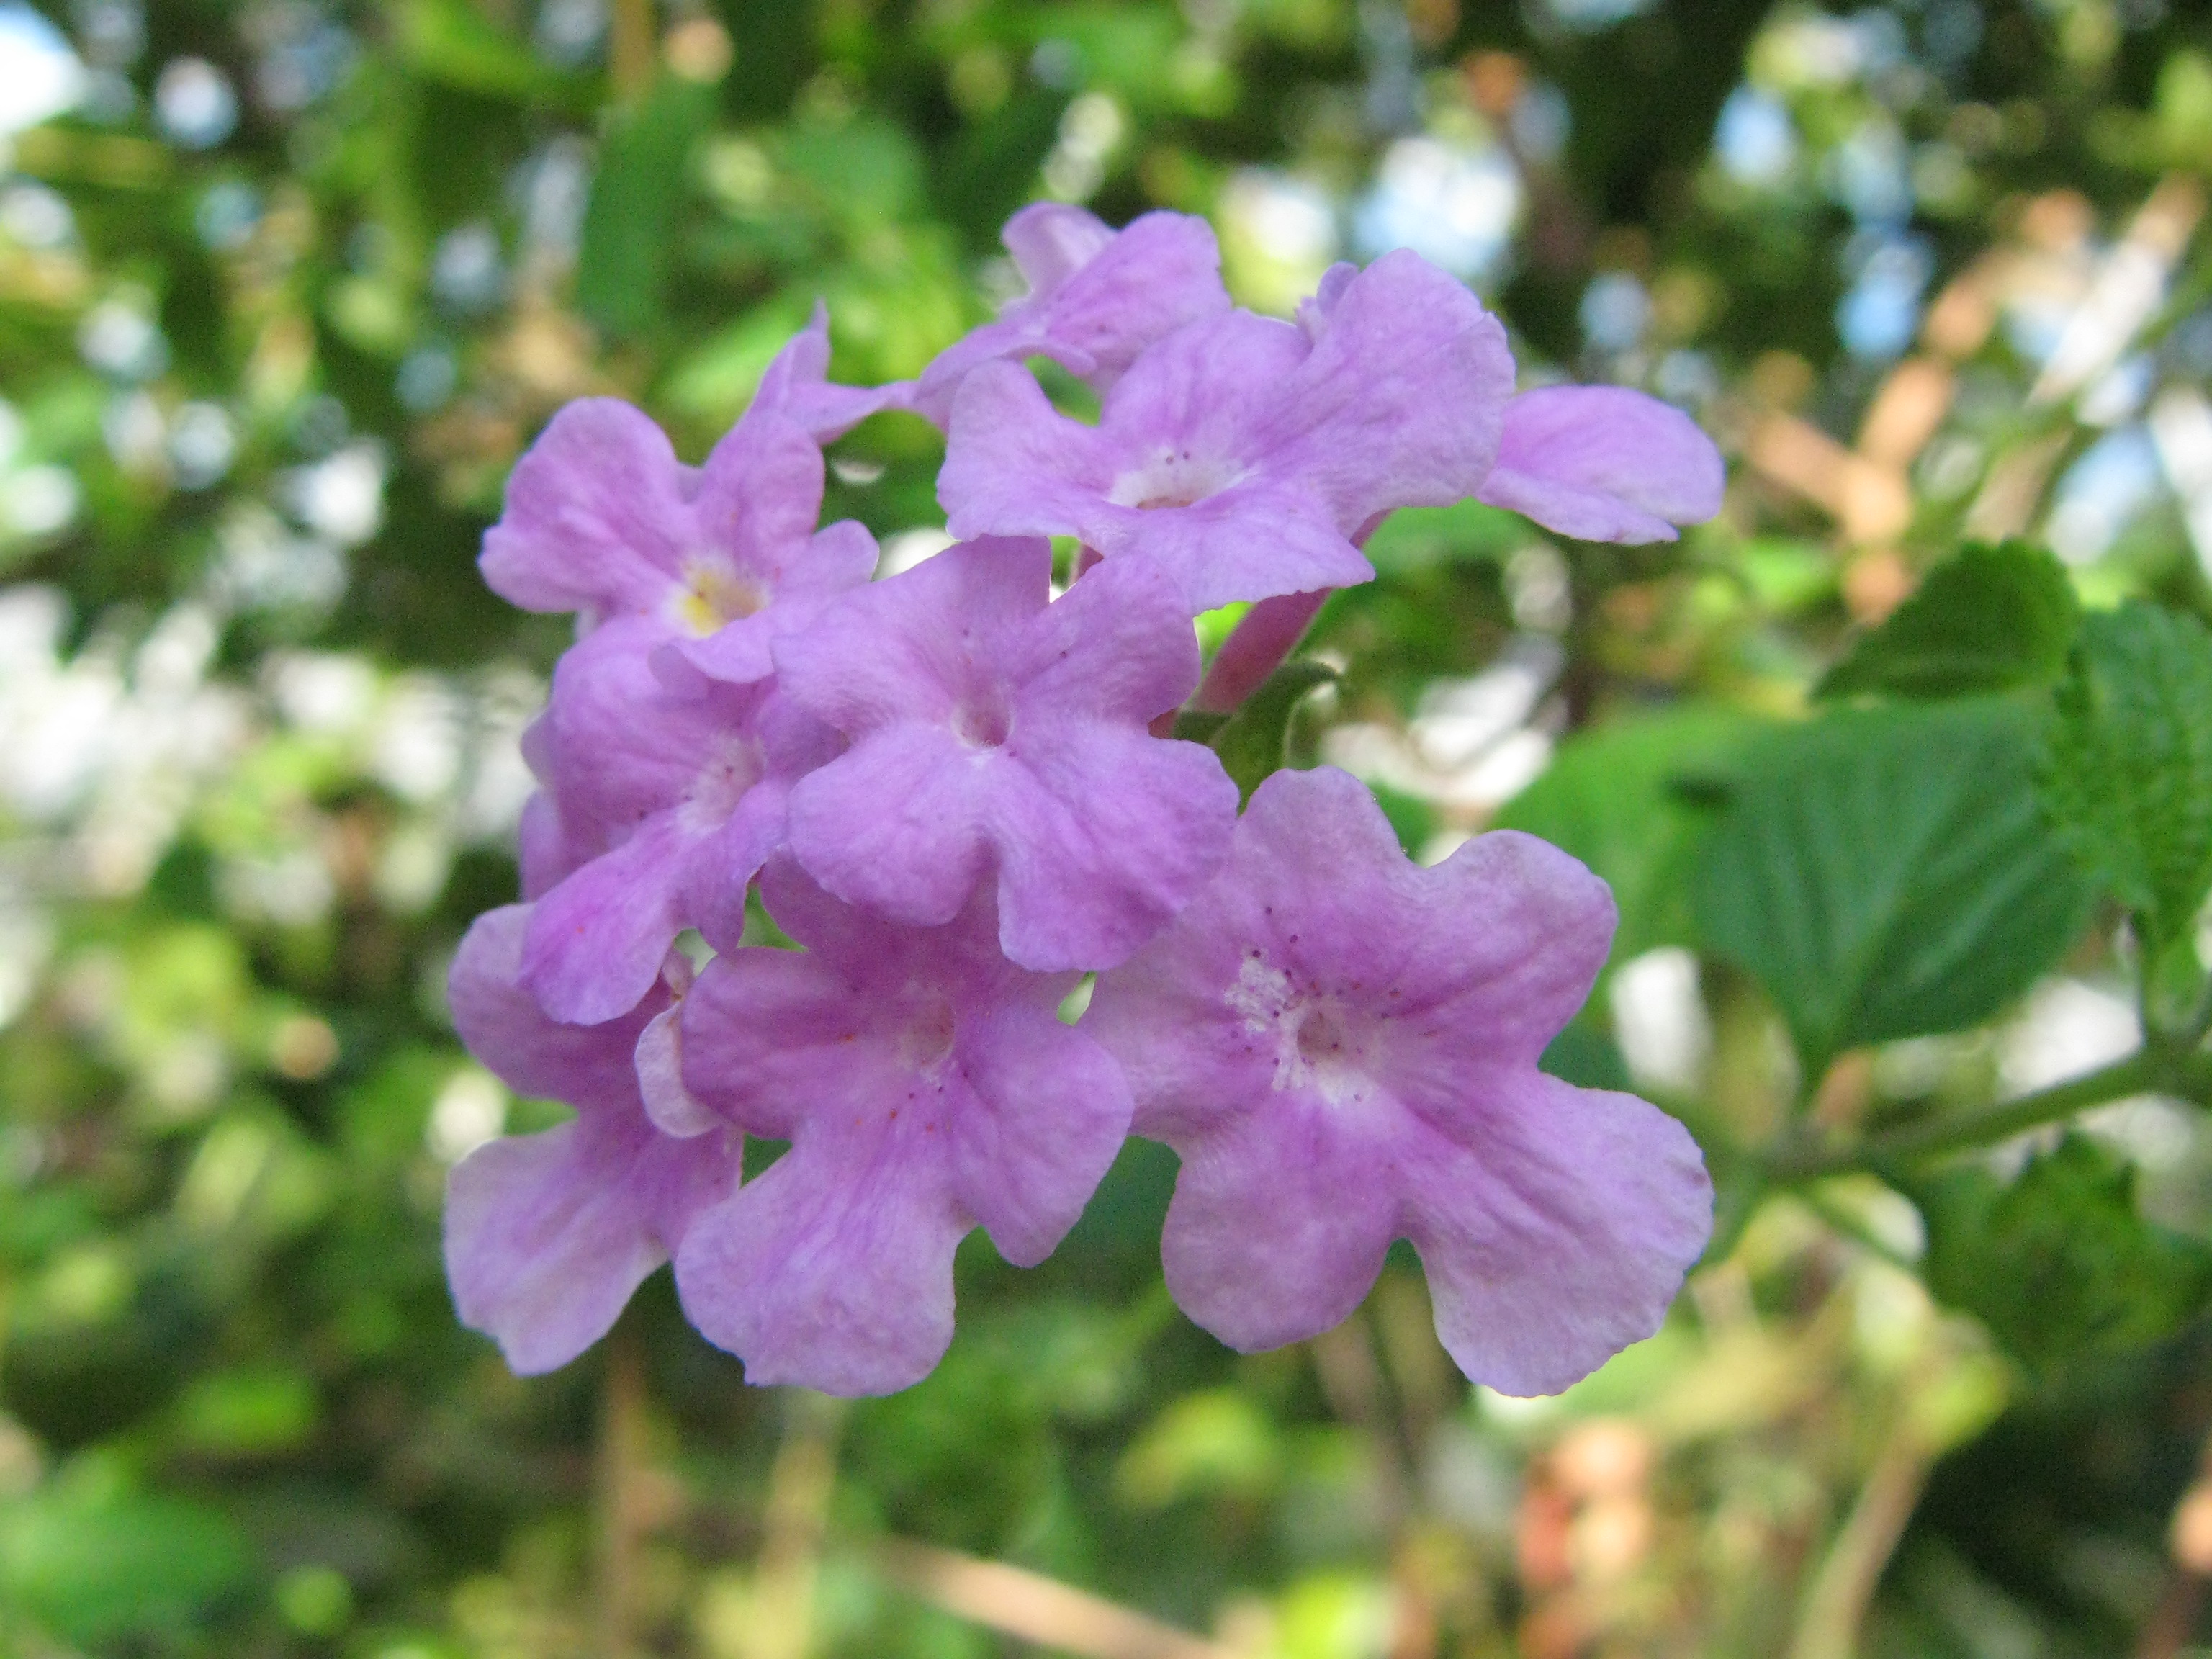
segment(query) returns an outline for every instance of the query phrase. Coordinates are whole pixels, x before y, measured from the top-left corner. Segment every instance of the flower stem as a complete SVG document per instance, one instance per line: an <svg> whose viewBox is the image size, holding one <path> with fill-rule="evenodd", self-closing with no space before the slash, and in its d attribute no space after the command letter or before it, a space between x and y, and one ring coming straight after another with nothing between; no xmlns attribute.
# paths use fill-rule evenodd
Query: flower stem
<svg viewBox="0 0 2212 1659"><path fill-rule="evenodd" d="M2212 1097L2212 1056L2154 1043L2106 1066L2009 1101L1873 1136L1854 1145L1832 1149L1801 1144L1779 1146L1764 1159L1766 1177L1776 1183L1794 1184L1855 1170L1880 1171L1904 1161L1993 1143L2065 1118L2092 1106L2140 1094L2159 1092L2177 1095L2203 1103Z"/></svg>

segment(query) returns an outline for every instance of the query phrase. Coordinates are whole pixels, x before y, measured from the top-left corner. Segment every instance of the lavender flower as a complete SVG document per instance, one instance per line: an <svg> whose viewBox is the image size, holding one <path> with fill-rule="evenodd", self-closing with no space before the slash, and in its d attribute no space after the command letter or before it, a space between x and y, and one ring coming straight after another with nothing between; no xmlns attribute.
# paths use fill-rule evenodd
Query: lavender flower
<svg viewBox="0 0 2212 1659"><path fill-rule="evenodd" d="M550 872L569 866L536 903L522 957L522 981L554 1018L588 1025L615 1018L632 1007L653 984L669 945L684 927L696 927L715 945L735 944L747 881L784 837L786 802L792 781L834 751L833 737L763 682L738 687L704 678L659 655L666 634L652 619L631 618L602 626L573 648L556 670L552 701L527 744L552 804L537 830L534 862Z"/></svg>
<svg viewBox="0 0 2212 1659"><path fill-rule="evenodd" d="M1037 356L1049 358L1103 392L1146 349L1185 324L1228 312L1231 304L1218 276L1220 255L1211 228L1201 219L1164 212L1146 213L1117 233L1083 209L1042 202L1021 210L1006 223L1002 238L1030 288L1028 294L933 359L915 387L910 406L941 428L946 424L957 390L969 372L984 362Z"/></svg>
<svg viewBox="0 0 2212 1659"><path fill-rule="evenodd" d="M1365 790L1340 772L1277 775L1237 818L1237 790L1210 750L1152 733L1199 688L1193 613L1234 599L1266 599L1221 651L1198 706L1226 714L1292 646L1327 589L1372 574L1356 543L1394 508L1480 496L1584 539L1660 539L1718 507L1718 454L1675 410L1620 388L1551 388L1515 398L1503 331L1465 288L1408 252L1331 270L1291 324L1231 311L1203 222L1155 213L1116 233L1080 210L1045 204L1016 215L1005 237L1032 291L902 387L834 386L823 313L779 353L745 417L695 471L641 413L606 399L570 405L519 465L483 568L518 605L582 615L523 752L542 785L520 825L524 904L480 917L455 964L452 1000L464 1041L517 1088L574 1102L575 1123L478 1150L452 1176L447 1246L457 1304L524 1371L563 1364L607 1328L641 1277L672 1253L687 1315L760 1382L877 1394L919 1380L951 1340L954 1249L976 1224L1022 1266L1056 1248L1133 1125L1185 1159L1164 1241L1169 1288L1195 1320L1242 1349L1314 1335L1357 1306L1396 1237L1422 1253L1444 1344L1468 1374L1514 1393L1557 1389L1654 1327L1710 1231L1711 1189L1687 1133L1644 1101L1558 1083L1535 1062L1588 993L1614 923L1605 886L1556 848L1510 832L1479 837L1435 871L1412 867ZM884 582L858 526L818 530L825 439L895 405L950 423L939 493L961 544ZM1046 356L1104 393L1095 428L1054 413L1020 359ZM745 901L753 879L802 952L744 944ZM792 1142L759 1180L738 1185L744 1132ZM1079 1028L1055 1017L1079 969L1108 969ZM1088 549L1057 599L1048 533ZM672 944L689 927L720 953L698 976Z"/></svg>
<svg viewBox="0 0 2212 1659"><path fill-rule="evenodd" d="M632 1055L641 1028L668 999L657 989L623 1017L598 1026L565 1026L547 1019L518 981L529 906L510 906L478 916L456 957L448 991L454 1023L471 1051L520 1093L565 1100L577 1108L575 1121L532 1135L497 1139L475 1150L451 1172L444 1218L447 1271L462 1322L493 1335L515 1372L529 1375L563 1365L605 1334L639 1283L677 1249L696 1217L736 1189L741 1139L727 1130L680 1143L656 1131L641 1102Z"/></svg>
<svg viewBox="0 0 2212 1659"><path fill-rule="evenodd" d="M524 610L581 612L589 623L625 616L657 619L702 672L741 684L770 672L769 641L778 633L805 622L827 598L869 579L878 552L866 530L848 520L816 531L823 496L825 464L807 431L771 406L757 406L716 446L702 469L678 464L664 433L641 411L614 399L593 398L567 404L514 468L503 517L487 534L480 566L489 586Z"/></svg>
<svg viewBox="0 0 2212 1659"><path fill-rule="evenodd" d="M1050 549L1033 540L977 542L947 550L908 572L846 597L809 630L781 641L775 653L782 684L793 702L851 739L851 749L799 781L790 793L790 846L810 875L846 901L911 925L944 925L961 910L979 882L994 876L1002 945L1012 961L1036 969L1104 967L1124 958L1192 896L1224 853L1238 793L1210 750L1147 735L1146 723L1178 705L1197 683L1199 652L1174 581L1150 565L1099 568L1049 605Z"/></svg>
<svg viewBox="0 0 2212 1659"><path fill-rule="evenodd" d="M1136 1098L1136 1132L1169 1142L1184 1158L1164 1240L1168 1284L1180 1307L1239 1350L1267 1348L1325 1331L1358 1307L1395 1237L1411 1238L1428 1270L1439 1337L1468 1376L1514 1395L1555 1392L1653 1329L1710 1233L1711 1190L1696 1146L1678 1122L1637 1097L1572 1087L1538 1071L1537 1057L1583 1001L1604 957L1616 918L1608 890L1580 864L1542 841L1505 830L1476 838L1433 871L1412 866L1365 787L1344 773L1278 773L1255 791L1221 876L1159 938L1101 982L1082 1026L1121 1060Z"/></svg>
<svg viewBox="0 0 2212 1659"><path fill-rule="evenodd" d="M887 1393L915 1382L935 1365L953 1334L953 1250L977 1224L1011 1262L1035 1266L1057 1246L1110 1164L1128 1128L1131 1097L1117 1067L1089 1036L1059 1022L1056 1009L1078 975L1030 974L1001 957L988 890L945 927L920 930L880 922L823 894L786 860L777 860L761 878L767 907L805 953L749 947L711 963L684 1004L682 1043L687 1085L705 1107L756 1133L790 1140L789 1152L690 1226L675 1262L686 1314L708 1339L741 1356L752 1383L794 1382L845 1395Z"/></svg>
<svg viewBox="0 0 2212 1659"><path fill-rule="evenodd" d="M1141 356L1107 395L1096 428L1058 415L1029 374L1011 363L984 364L969 373L954 404L939 493L955 536L1073 534L1105 557L1136 556L1163 565L1182 584L1187 611L1364 581L1374 573L1351 538L1364 525L1397 507L1455 502L1480 488L1496 454L1514 369L1501 327L1465 287L1412 253L1400 252L1344 280L1304 326L1237 313L1186 325Z"/></svg>

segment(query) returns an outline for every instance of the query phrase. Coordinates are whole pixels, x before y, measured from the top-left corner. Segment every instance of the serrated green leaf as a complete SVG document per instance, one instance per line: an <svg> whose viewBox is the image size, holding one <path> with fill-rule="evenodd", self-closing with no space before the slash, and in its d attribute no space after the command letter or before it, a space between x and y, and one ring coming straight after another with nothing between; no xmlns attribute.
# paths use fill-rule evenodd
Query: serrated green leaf
<svg viewBox="0 0 2212 1659"><path fill-rule="evenodd" d="M2144 1221L2136 1209L2134 1169L2090 1139L2069 1133L2057 1147L2033 1158L2008 1186L1978 1165L1954 1169L1917 1185L1911 1194L1923 1212L1929 1234L1925 1270L1930 1288L1941 1299L1978 1315L2007 1348L2032 1364L2045 1364L2088 1352L2140 1346L2170 1334L2212 1298L2212 1249Z"/></svg>
<svg viewBox="0 0 2212 1659"><path fill-rule="evenodd" d="M1284 764L1289 728L1298 706L1308 695L1338 678L1335 670L1313 659L1299 659L1280 665L1207 739L1246 801L1258 785Z"/></svg>
<svg viewBox="0 0 2212 1659"><path fill-rule="evenodd" d="M2212 879L2212 634L2192 617L2149 604L2133 603L2086 622L2057 698L2038 782L2044 806L2086 870L2141 918L2153 953L2188 933Z"/></svg>
<svg viewBox="0 0 2212 1659"><path fill-rule="evenodd" d="M2045 550L2016 539L1996 546L1971 545L1928 573L1920 587L1882 624L1861 636L1814 690L1820 700L1870 692L1910 698L1943 698L2051 683L2062 673L2081 618L2078 601L2063 568Z"/></svg>
<svg viewBox="0 0 2212 1659"><path fill-rule="evenodd" d="M1775 731L1745 757L1732 794L1700 850L1691 896L1703 942L1759 979L1788 1023L1808 1075L1817 1076L1837 1053L1864 1043L1960 1030L1988 1018L2072 945L2086 920L2090 896L2057 838L2037 811L2030 779L2033 711L2010 700L1978 699L1948 704L1832 713L1819 720Z"/></svg>
<svg viewBox="0 0 2212 1659"><path fill-rule="evenodd" d="M1611 885L1620 915L1612 958L1620 962L1659 945L1692 943L1694 933L1685 896L1686 866L1711 814L1699 787L1726 771L1736 752L1761 729L1760 723L1718 707L1686 705L1661 713L1637 715L1577 732L1563 744L1550 767L1529 787L1510 801L1495 822L1547 839L1582 860Z"/></svg>

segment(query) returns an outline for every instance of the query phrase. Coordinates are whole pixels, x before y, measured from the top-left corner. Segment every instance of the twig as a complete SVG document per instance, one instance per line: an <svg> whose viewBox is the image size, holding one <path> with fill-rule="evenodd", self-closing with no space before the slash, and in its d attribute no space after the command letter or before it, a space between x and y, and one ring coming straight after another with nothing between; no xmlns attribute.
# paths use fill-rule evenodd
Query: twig
<svg viewBox="0 0 2212 1659"><path fill-rule="evenodd" d="M633 102L648 90L655 76L655 34L653 0L614 0L610 28L611 77L617 97L625 102Z"/></svg>
<svg viewBox="0 0 2212 1659"><path fill-rule="evenodd" d="M1308 1344L1322 1393L1334 1415L1362 1435L1373 1448L1386 1532L1394 1536L1402 1528L1412 1508L1412 1478L1407 1464L1408 1449L1399 1439L1386 1397L1384 1380L1373 1346L1364 1308L1338 1325L1316 1337Z"/></svg>
<svg viewBox="0 0 2212 1659"><path fill-rule="evenodd" d="M596 1486L596 1652L604 1659L625 1659L635 1651L632 1627L639 1507L635 1498L636 1475L645 1451L646 1381L634 1316L621 1318L606 1338Z"/></svg>
<svg viewBox="0 0 2212 1659"><path fill-rule="evenodd" d="M2201 1102L2212 1091L2212 1059L2152 1045L2109 1066L2010 1101L1879 1134L1839 1149L1786 1145L1764 1159L1765 1173L1775 1183L1797 1183L1855 1170L1880 1171L1905 1161L1937 1153L1990 1144L2072 1115L2091 1106L2145 1093L2168 1092Z"/></svg>
<svg viewBox="0 0 2212 1659"><path fill-rule="evenodd" d="M1243 1659L1235 1650L1029 1570L909 1540L884 1540L873 1547L873 1561L884 1577L947 1612L1021 1640L1087 1659Z"/></svg>
<svg viewBox="0 0 2212 1659"><path fill-rule="evenodd" d="M763 1521L763 1538L753 1581L750 1612L738 1647L743 1659L803 1659L811 1643L814 1593L830 1499L835 1480L835 1438L843 1414L842 1402L810 1391L793 1389L785 1391L786 1428L771 1472Z"/></svg>
<svg viewBox="0 0 2212 1659"><path fill-rule="evenodd" d="M1802 1605L1789 1659L1854 1659L1860 1626L1881 1575L1914 1510L1933 1462L1932 1451L1910 1419L1909 1410L1885 1442L1847 1520L1824 1559Z"/></svg>

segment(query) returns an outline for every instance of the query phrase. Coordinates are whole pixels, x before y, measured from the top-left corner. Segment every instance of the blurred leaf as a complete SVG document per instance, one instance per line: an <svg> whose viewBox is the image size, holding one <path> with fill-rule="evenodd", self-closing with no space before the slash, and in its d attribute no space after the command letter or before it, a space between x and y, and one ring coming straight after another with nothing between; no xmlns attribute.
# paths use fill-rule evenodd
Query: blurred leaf
<svg viewBox="0 0 2212 1659"><path fill-rule="evenodd" d="M922 198L923 164L914 139L898 125L871 115L839 123L808 122L791 129L777 152L777 159L795 181L803 185L825 216L846 222L849 229L860 234L906 219L920 207Z"/></svg>
<svg viewBox="0 0 2212 1659"><path fill-rule="evenodd" d="M210 1373L194 1379L175 1402L173 1432L179 1445L191 1452L222 1456L262 1455L297 1447L312 1435L320 1412L313 1381L305 1371L292 1366L265 1364Z"/></svg>
<svg viewBox="0 0 2212 1659"><path fill-rule="evenodd" d="M2197 620L2151 604L2134 603L2087 621L2058 696L2039 782L2045 808L2088 872L2142 919L2153 954L2188 933L2212 878L2212 636Z"/></svg>
<svg viewBox="0 0 2212 1659"><path fill-rule="evenodd" d="M1559 1031L1542 1054L1539 1065L1546 1073L1579 1087L1626 1091L1634 1086L1624 1058L1613 1038L1579 1018Z"/></svg>
<svg viewBox="0 0 2212 1659"><path fill-rule="evenodd" d="M1115 1467L1115 1486L1124 1499L1143 1508L1159 1508L1190 1494L1218 1492L1246 1498L1261 1496L1280 1475L1284 1452L1273 1425L1252 1398L1233 1389L1211 1389L1187 1395L1173 1401L1134 1438Z"/></svg>
<svg viewBox="0 0 2212 1659"><path fill-rule="evenodd" d="M513 99L538 100L583 109L590 106L592 91L587 81L551 69L525 44L489 21L483 9L463 0L407 0L398 9L398 41L405 58L424 77L471 92Z"/></svg>
<svg viewBox="0 0 2212 1659"><path fill-rule="evenodd" d="M2212 60L2200 51L2184 49L2169 52L2160 71L2154 100L2154 118L2163 165L2202 167L2212 163Z"/></svg>
<svg viewBox="0 0 2212 1659"><path fill-rule="evenodd" d="M787 290L750 308L677 362L661 387L661 395L671 406L719 427L734 422L748 404L769 361L806 322L812 301L794 290Z"/></svg>
<svg viewBox="0 0 2212 1659"><path fill-rule="evenodd" d="M1814 690L1815 698L1831 699L1871 692L1911 698L1940 698L2046 684L2059 678L2080 622L2080 607L2067 573L2049 552L2024 542L2008 541L1996 546L1971 545L1928 573L1921 586L1886 622L1860 637Z"/></svg>
<svg viewBox="0 0 2212 1659"><path fill-rule="evenodd" d="M1703 843L1691 896L1704 944L1752 973L1767 989L1791 1030L1806 1077L1816 1079L1838 1052L1865 1043L1958 1030L1991 1015L2072 945L2086 921L2089 894L2036 808L2029 776L2033 727L2030 710L2006 701L1981 699L1949 704L1833 713L1817 721L1776 731L1747 754L1731 799Z"/></svg>
<svg viewBox="0 0 2212 1659"><path fill-rule="evenodd" d="M1761 605L1779 614L1792 614L1834 592L1837 586L1837 563L1832 554L1819 544L1791 540L1763 538L1750 540L1738 549L1734 558L1738 570Z"/></svg>
<svg viewBox="0 0 2212 1659"><path fill-rule="evenodd" d="M16 1608L68 1639L87 1643L182 1636L224 1598L242 1589L253 1567L244 1542L221 1511L181 1499L122 1493L78 1493L64 1486L0 1507L0 1602Z"/></svg>
<svg viewBox="0 0 2212 1659"><path fill-rule="evenodd" d="M2138 1346L2170 1334L2212 1299L2212 1248L2143 1221L2136 1208L2134 1168L2087 1137L2069 1133L2056 1148L2034 1157L2009 1185L1978 1165L1952 1169L1911 1188L1928 1224L1927 1279L1938 1297L1978 1315L2007 1347L2032 1364L2045 1367L2078 1354Z"/></svg>
<svg viewBox="0 0 2212 1659"><path fill-rule="evenodd" d="M1441 564L1498 559L1533 539L1528 522L1516 514L1470 499L1449 507L1402 508L1390 514L1367 539L1363 549L1379 573L1407 574Z"/></svg>
<svg viewBox="0 0 2212 1659"><path fill-rule="evenodd" d="M1290 726L1300 703L1312 692L1338 678L1335 669L1310 657L1288 662L1274 671L1206 740L1214 750L1246 801L1267 777L1283 767Z"/></svg>
<svg viewBox="0 0 2212 1659"><path fill-rule="evenodd" d="M660 322L676 241L677 222L690 184L688 164L693 143L712 124L714 100L711 88L675 77L665 77L636 110L617 118L602 139L601 157L582 223L575 289L577 306L588 318L617 335L641 334Z"/></svg>
<svg viewBox="0 0 2212 1659"><path fill-rule="evenodd" d="M1660 713L1632 715L1577 732L1563 744L1549 768L1499 813L1496 824L1537 835L1573 854L1610 884L1621 916L1611 961L1622 962L1658 945L1691 942L1694 935L1686 892L1688 863L1712 813L1698 799L1711 781L1723 775L1738 750L1760 729L1760 723L1724 708L1707 704L1683 704Z"/></svg>

